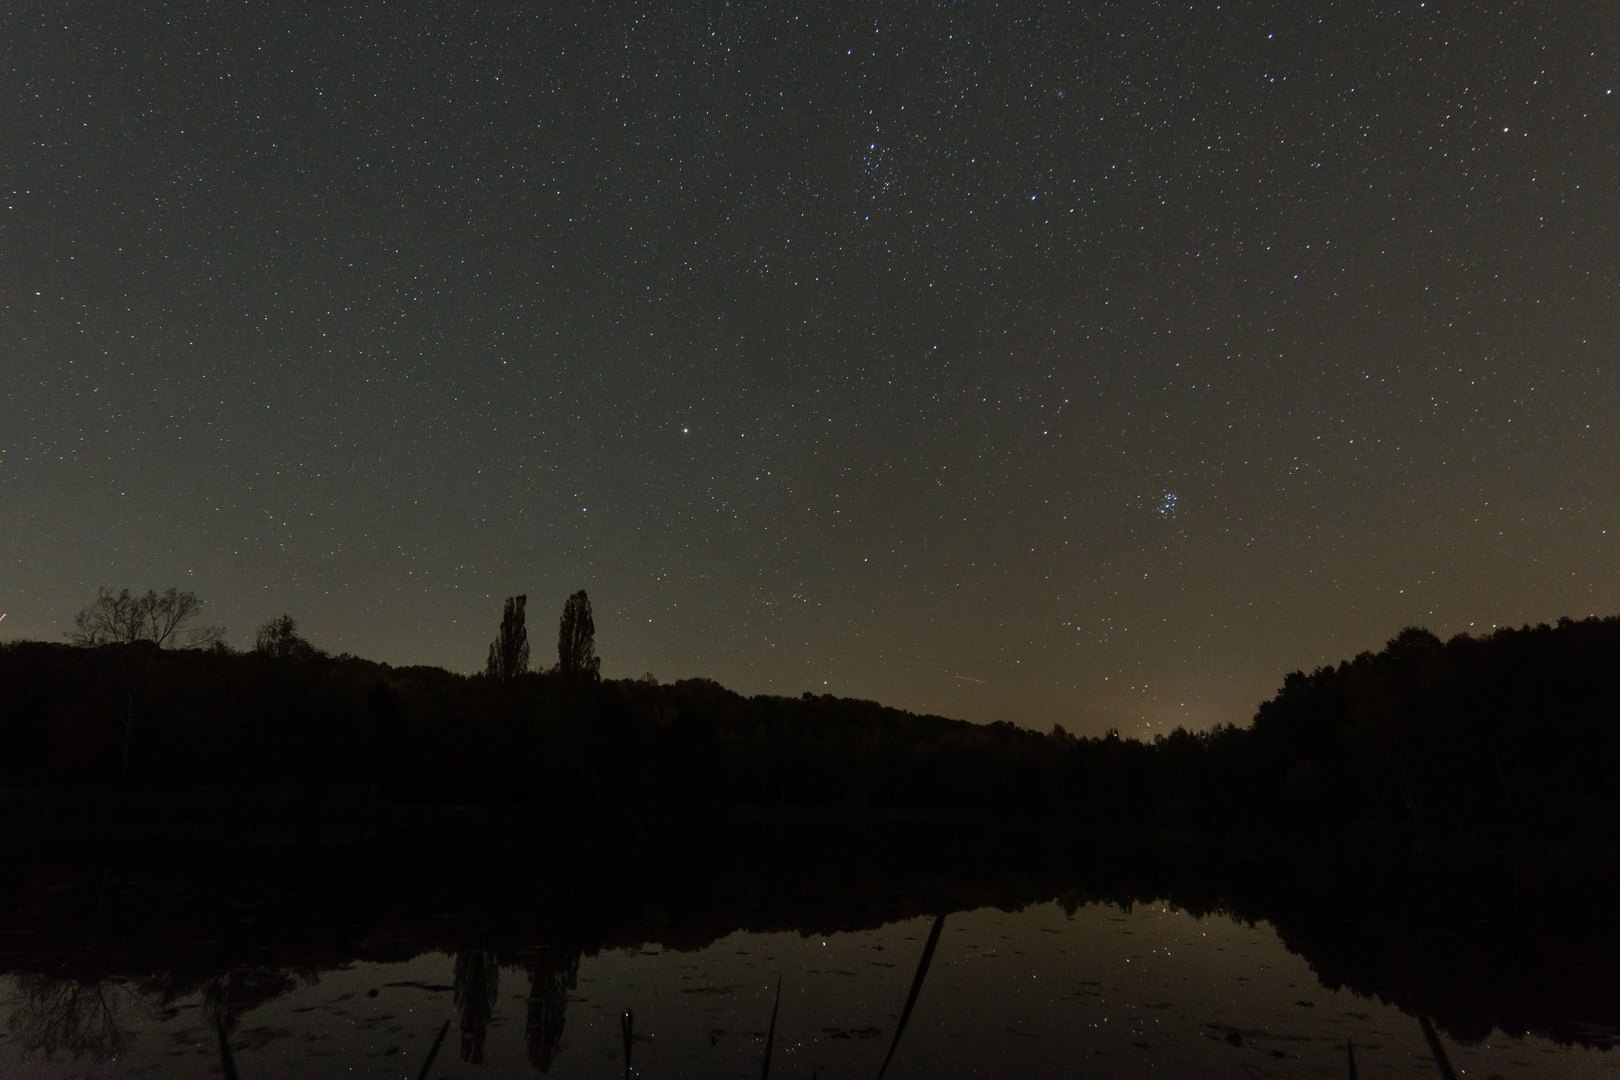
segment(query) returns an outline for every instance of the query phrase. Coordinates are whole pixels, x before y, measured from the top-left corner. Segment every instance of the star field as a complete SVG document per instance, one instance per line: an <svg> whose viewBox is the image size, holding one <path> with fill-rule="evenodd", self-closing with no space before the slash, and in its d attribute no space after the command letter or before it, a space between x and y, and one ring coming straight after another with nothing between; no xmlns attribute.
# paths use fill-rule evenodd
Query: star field
<svg viewBox="0 0 1620 1080"><path fill-rule="evenodd" d="M108 15L65 4L19 5L0 15L0 605L8 635L56 639L99 585L195 588L238 648L284 610L316 645L390 661L478 669L507 594L527 592L536 642L574 589L590 590L606 676L709 676L744 692L827 691L974 719L1137 733L1245 719L1290 669L1337 661L1419 623L1441 634L1619 610L1620 54L1609 4L968 4L347 5L181 4Z"/></svg>

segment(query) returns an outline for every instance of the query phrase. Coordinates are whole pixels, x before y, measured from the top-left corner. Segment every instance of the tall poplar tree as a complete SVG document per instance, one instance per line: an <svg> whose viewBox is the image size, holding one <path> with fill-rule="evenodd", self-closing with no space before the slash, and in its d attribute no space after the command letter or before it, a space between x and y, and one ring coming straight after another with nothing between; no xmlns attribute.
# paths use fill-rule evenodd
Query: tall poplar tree
<svg viewBox="0 0 1620 1080"><path fill-rule="evenodd" d="M499 682L510 682L528 671L530 658L525 621L526 595L517 595L506 600L498 635L490 645L485 674Z"/></svg>
<svg viewBox="0 0 1620 1080"><path fill-rule="evenodd" d="M586 591L580 590L568 598L560 622L558 648L558 672L565 677L595 680L600 679L600 659L594 654L594 625L590 603Z"/></svg>

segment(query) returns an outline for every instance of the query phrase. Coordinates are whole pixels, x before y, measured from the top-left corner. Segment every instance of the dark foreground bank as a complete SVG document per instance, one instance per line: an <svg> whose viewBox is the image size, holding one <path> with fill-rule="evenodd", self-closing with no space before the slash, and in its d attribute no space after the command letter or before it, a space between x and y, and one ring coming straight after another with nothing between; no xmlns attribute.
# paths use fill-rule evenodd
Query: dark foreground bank
<svg viewBox="0 0 1620 1080"><path fill-rule="evenodd" d="M228 805L238 817L290 797L316 812L345 804L329 792L364 790L386 805L529 807L551 815L738 806L942 811L1054 816L1105 826L1212 823L1311 834L1390 828L1445 844L1616 836L1620 817L1620 618L1591 619L1441 641L1423 630L1404 630L1381 651L1288 678L1248 725L1141 741L1028 730L1010 723L979 725L827 696L743 698L711 681L603 681L591 675L462 676L434 668L399 668L305 648L284 653L161 649L148 643L81 647L24 642L0 646L0 783L72 802L74 792L115 789Z"/></svg>

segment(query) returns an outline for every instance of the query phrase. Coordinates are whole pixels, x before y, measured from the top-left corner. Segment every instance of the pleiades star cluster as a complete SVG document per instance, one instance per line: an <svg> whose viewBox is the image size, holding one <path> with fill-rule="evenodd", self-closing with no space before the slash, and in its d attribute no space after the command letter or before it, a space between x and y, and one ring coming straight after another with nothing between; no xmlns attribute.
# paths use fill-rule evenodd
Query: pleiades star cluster
<svg viewBox="0 0 1620 1080"><path fill-rule="evenodd" d="M837 693L965 718L1136 734L1246 719L1286 673L1376 648L1407 624L1448 634L1620 610L1620 100L1620 26L1612 3L799 3L235 3L7 4L0 21L0 633L57 640L100 585L194 589L237 647L283 612L318 646L388 661L478 670L508 594L527 593L531 639L544 659L565 597L589 590L605 676L712 677L745 693Z"/></svg>

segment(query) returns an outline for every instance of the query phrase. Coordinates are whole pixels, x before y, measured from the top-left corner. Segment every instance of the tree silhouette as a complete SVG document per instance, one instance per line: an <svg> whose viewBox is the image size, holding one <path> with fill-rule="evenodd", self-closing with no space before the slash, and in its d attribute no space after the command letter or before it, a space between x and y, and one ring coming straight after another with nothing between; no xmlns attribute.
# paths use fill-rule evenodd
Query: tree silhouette
<svg viewBox="0 0 1620 1080"><path fill-rule="evenodd" d="M93 646L116 644L151 643L159 647L187 649L207 647L223 641L224 629L218 626L186 627L201 614L202 603L192 591L181 592L171 585L162 595L150 590L142 596L132 595L126 587L116 595L104 587L99 590L97 601L79 611L74 620L76 630L65 635L76 645Z"/></svg>
<svg viewBox="0 0 1620 1080"><path fill-rule="evenodd" d="M289 971L273 968L252 967L227 969L214 975L202 987L203 1009L221 1033L228 1034L234 1032L241 1016L268 1002L291 992L297 988L299 982Z"/></svg>
<svg viewBox="0 0 1620 1080"><path fill-rule="evenodd" d="M530 985L525 1022L525 1038L528 1061L541 1073L548 1074L557 1054L565 1022L569 993L577 986L580 952L549 951L529 968Z"/></svg>
<svg viewBox="0 0 1620 1080"><path fill-rule="evenodd" d="M488 1026L499 998L499 965L492 952L480 950L461 951L455 957L453 1001L460 1010L461 1058L473 1064L482 1064Z"/></svg>
<svg viewBox="0 0 1620 1080"><path fill-rule="evenodd" d="M256 638L255 651L277 657L284 658L298 657L305 658L316 655L317 651L308 641L298 635L296 621L289 615L284 615L263 624L258 631Z"/></svg>
<svg viewBox="0 0 1620 1080"><path fill-rule="evenodd" d="M517 595L506 600L502 619L496 639L490 644L485 675L500 682L509 682L528 671L530 655L525 623L526 595Z"/></svg>
<svg viewBox="0 0 1620 1080"><path fill-rule="evenodd" d="M18 1036L25 1055L50 1061L62 1051L76 1060L86 1055L98 1062L117 1058L127 1050L130 1037L121 1022L121 1003L129 991L119 983L105 980L83 981L73 978L61 978L42 973L14 972L10 977L14 983L16 1008L9 1020L10 1033Z"/></svg>
<svg viewBox="0 0 1620 1080"><path fill-rule="evenodd" d="M119 690L113 706L115 713L121 713L123 736L121 783L127 789L131 776L136 714L135 708L137 687L146 681L154 662L151 648L194 649L223 645L224 629L218 626L188 627L201 613L202 603L192 591L181 592L171 585L161 596L151 589L141 596L132 595L126 587L117 594L102 586L95 602L80 610L74 620L76 630L67 635L74 645L89 647L112 645L139 645L147 648L124 650L110 665Z"/></svg>
<svg viewBox="0 0 1620 1080"><path fill-rule="evenodd" d="M594 654L594 625L590 603L586 591L580 590L568 598L560 622L558 646L558 673L568 678L600 680L600 659Z"/></svg>

